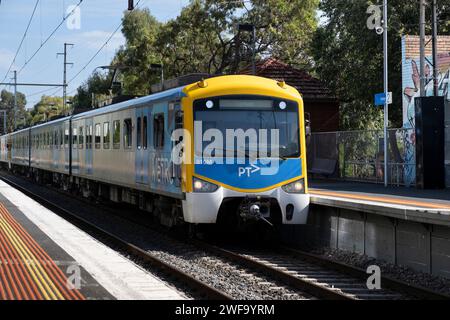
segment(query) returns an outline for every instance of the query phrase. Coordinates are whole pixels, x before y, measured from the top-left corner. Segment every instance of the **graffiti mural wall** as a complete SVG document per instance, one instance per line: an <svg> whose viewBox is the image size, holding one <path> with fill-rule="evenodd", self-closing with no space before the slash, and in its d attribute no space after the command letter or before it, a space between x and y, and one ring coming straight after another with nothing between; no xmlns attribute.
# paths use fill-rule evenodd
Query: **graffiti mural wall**
<svg viewBox="0 0 450 320"><path fill-rule="evenodd" d="M407 129L415 127L415 98L421 97L420 86L420 38L417 36L404 36L402 40L402 74L403 78L402 82L403 102L403 127ZM449 81L450 75L450 36L438 36L438 65L439 73L438 77L439 83L439 96L445 96L450 101ZM426 84L426 95L430 97L433 93L433 79L431 46L431 42L426 49L426 64L425 68ZM415 164L415 135L412 131L406 138L405 163L411 164ZM415 165L406 165L404 172L404 180L406 185L411 185L415 183ZM445 161L450 165L450 158Z"/></svg>

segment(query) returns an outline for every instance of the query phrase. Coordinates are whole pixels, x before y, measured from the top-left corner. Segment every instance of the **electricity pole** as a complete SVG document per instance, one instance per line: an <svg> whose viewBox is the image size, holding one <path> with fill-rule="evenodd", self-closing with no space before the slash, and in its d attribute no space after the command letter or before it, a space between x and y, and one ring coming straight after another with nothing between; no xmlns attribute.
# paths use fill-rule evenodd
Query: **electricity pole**
<svg viewBox="0 0 450 320"><path fill-rule="evenodd" d="M65 43L64 44L64 51L63 53L59 53L56 55L63 55L64 57L64 62L63 81L63 114L66 115L67 93L67 65L73 65L73 63L71 63L67 62L67 46L69 46L73 47L73 44Z"/></svg>
<svg viewBox="0 0 450 320"><path fill-rule="evenodd" d="M425 58L425 44L426 38L425 40L426 34L425 35L426 29L425 31L426 23L426 1L424 0L420 0L420 96L425 98L426 94L425 90L426 86L425 63L426 56Z"/></svg>
<svg viewBox="0 0 450 320"><path fill-rule="evenodd" d="M384 173L384 182L386 188L388 185L388 159L389 161L388 152L388 121L389 101L388 96L389 92L388 83L388 13L387 0L383 0L383 30L384 28L383 37L384 64L384 92L385 96L384 113L384 169L385 175Z"/></svg>
<svg viewBox="0 0 450 320"><path fill-rule="evenodd" d="M16 128L16 121L17 103L17 70L13 71L14 77L14 108L13 113L14 117L13 122L13 132Z"/></svg>
<svg viewBox="0 0 450 320"><path fill-rule="evenodd" d="M437 0L432 0L432 43L433 51L432 55L433 63L433 80L434 96L438 96L439 92L438 72L439 72L438 68L438 64L437 51L438 53L437 42L438 29L437 18Z"/></svg>

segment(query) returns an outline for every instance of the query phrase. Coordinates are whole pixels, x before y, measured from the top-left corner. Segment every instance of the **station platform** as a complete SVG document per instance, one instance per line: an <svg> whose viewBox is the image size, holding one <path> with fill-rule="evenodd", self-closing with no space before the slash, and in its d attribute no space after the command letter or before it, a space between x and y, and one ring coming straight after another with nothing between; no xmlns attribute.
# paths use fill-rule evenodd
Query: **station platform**
<svg viewBox="0 0 450 320"><path fill-rule="evenodd" d="M185 299L182 293L95 239L2 181L0 181L0 300L110 300L115 299L126 300Z"/></svg>
<svg viewBox="0 0 450 320"><path fill-rule="evenodd" d="M319 180L309 181L309 191L311 195L311 203L320 205L331 206L365 212L374 213L420 222L432 223L450 226L450 190L420 190L415 188L399 187L384 187L384 185L366 183L342 182Z"/></svg>

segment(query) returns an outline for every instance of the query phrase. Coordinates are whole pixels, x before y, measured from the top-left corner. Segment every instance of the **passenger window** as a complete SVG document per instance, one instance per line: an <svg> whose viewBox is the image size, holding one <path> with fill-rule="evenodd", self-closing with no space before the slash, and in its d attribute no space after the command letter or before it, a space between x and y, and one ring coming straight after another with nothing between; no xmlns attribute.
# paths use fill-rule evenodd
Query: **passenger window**
<svg viewBox="0 0 450 320"><path fill-rule="evenodd" d="M55 149L58 149L59 145L57 140L58 136L58 135L57 131L55 131L53 132L54 138L54 145Z"/></svg>
<svg viewBox="0 0 450 320"><path fill-rule="evenodd" d="M109 149L110 147L110 135L109 122L105 122L104 124L103 122L103 148L105 149Z"/></svg>
<svg viewBox="0 0 450 320"><path fill-rule="evenodd" d="M61 128L59 132L60 136L60 140L59 138L61 149L62 149L64 144L63 137L63 132Z"/></svg>
<svg viewBox="0 0 450 320"><path fill-rule="evenodd" d="M113 122L113 148L115 149L119 149L120 147L120 139L121 135L120 130L120 122L121 121L117 120Z"/></svg>
<svg viewBox="0 0 450 320"><path fill-rule="evenodd" d="M51 149L53 149L53 133L49 133L49 144Z"/></svg>
<svg viewBox="0 0 450 320"><path fill-rule="evenodd" d="M80 125L79 130L78 135L79 133L78 140L79 148L81 149L83 148L84 140L84 136L83 127L81 126Z"/></svg>
<svg viewBox="0 0 450 320"><path fill-rule="evenodd" d="M147 149L148 145L148 130L147 121L147 117L146 115L143 119L143 146L144 150Z"/></svg>
<svg viewBox="0 0 450 320"><path fill-rule="evenodd" d="M96 149L100 149L101 145L101 128L100 124L95 124L95 147Z"/></svg>
<svg viewBox="0 0 450 320"><path fill-rule="evenodd" d="M78 144L78 141L77 128L73 128L72 135L72 148L76 148Z"/></svg>
<svg viewBox="0 0 450 320"><path fill-rule="evenodd" d="M132 146L132 120L130 119L125 119L124 122L124 148L127 149L131 148Z"/></svg>
<svg viewBox="0 0 450 320"><path fill-rule="evenodd" d="M92 149L92 144L93 130L93 126L91 125L89 125L87 129L86 145L86 149Z"/></svg>
<svg viewBox="0 0 450 320"><path fill-rule="evenodd" d="M141 117L138 117L137 120L137 130L136 137L137 149L141 149L142 145L141 144L142 137L141 123Z"/></svg>
<svg viewBox="0 0 450 320"><path fill-rule="evenodd" d="M154 141L154 147L157 148L163 148L164 146L164 114L160 113L162 114L156 114L154 117L154 129L153 133Z"/></svg>
<svg viewBox="0 0 450 320"><path fill-rule="evenodd" d="M65 148L68 148L69 144L69 129L65 129L64 134L64 140Z"/></svg>

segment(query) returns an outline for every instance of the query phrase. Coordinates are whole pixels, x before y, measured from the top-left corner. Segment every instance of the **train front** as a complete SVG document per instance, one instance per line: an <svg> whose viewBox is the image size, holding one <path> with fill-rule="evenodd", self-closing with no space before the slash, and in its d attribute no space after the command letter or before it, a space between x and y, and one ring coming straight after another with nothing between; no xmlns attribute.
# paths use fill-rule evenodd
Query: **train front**
<svg viewBox="0 0 450 320"><path fill-rule="evenodd" d="M244 225L261 223L270 225L291 224L306 224L310 197L307 193L304 114L302 98L296 90L282 82L251 76L225 76L210 79L190 86L185 89L187 97L183 103L185 127L190 134L191 148L191 163L185 165L186 198L183 202L183 212L185 221L192 223L203 224L217 223L222 224Z"/></svg>

